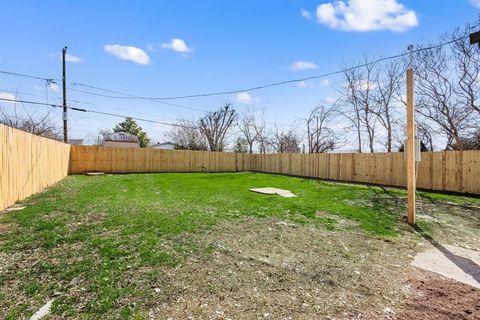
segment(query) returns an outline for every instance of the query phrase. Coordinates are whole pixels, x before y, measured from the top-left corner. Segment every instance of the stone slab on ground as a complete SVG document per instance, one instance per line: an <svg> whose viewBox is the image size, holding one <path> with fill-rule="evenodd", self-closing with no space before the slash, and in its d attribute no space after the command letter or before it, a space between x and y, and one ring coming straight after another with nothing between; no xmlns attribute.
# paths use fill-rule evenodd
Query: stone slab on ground
<svg viewBox="0 0 480 320"><path fill-rule="evenodd" d="M296 197L297 196L288 190L281 189L268 187L266 188L254 188L250 189L250 191L263 194L275 194L288 198L292 197Z"/></svg>
<svg viewBox="0 0 480 320"><path fill-rule="evenodd" d="M480 251L471 250L459 247L448 245L437 245L432 248L417 254L413 260L412 265L418 268L434 272L443 276L472 286L480 289Z"/></svg>
<svg viewBox="0 0 480 320"><path fill-rule="evenodd" d="M5 209L3 209L7 212L15 211L19 211L24 209L27 207L20 205L17 204L13 205Z"/></svg>
<svg viewBox="0 0 480 320"><path fill-rule="evenodd" d="M85 172L85 175L90 176L94 176L103 175L106 173L102 172Z"/></svg>
<svg viewBox="0 0 480 320"><path fill-rule="evenodd" d="M53 303L55 299L51 299L43 306L31 317L30 316L30 320L39 320L45 317L50 313L52 304Z"/></svg>

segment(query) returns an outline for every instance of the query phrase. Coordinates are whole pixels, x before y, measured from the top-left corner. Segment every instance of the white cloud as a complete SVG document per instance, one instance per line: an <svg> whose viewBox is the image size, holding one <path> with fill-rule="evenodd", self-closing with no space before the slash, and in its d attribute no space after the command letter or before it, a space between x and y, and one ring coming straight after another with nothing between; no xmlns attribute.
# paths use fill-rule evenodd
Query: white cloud
<svg viewBox="0 0 480 320"><path fill-rule="evenodd" d="M54 83L50 83L49 85L49 89L53 91L54 92L58 92L59 88L58 84Z"/></svg>
<svg viewBox="0 0 480 320"><path fill-rule="evenodd" d="M295 71L310 70L317 69L318 67L315 63L307 61L297 61L291 64L290 69Z"/></svg>
<svg viewBox="0 0 480 320"><path fill-rule="evenodd" d="M361 91L372 90L378 87L378 83L368 81L367 79L362 79L357 81L351 86L355 86L355 88L360 90ZM343 82L342 85L345 89L346 88L350 87L350 83L348 82Z"/></svg>
<svg viewBox="0 0 480 320"><path fill-rule="evenodd" d="M329 79L322 79L321 82L321 86L330 86L331 82Z"/></svg>
<svg viewBox="0 0 480 320"><path fill-rule="evenodd" d="M249 93L245 92L240 92L242 93L238 93L235 97L235 100L240 103L247 104L245 105L250 105L261 100L259 97L252 97Z"/></svg>
<svg viewBox="0 0 480 320"><path fill-rule="evenodd" d="M321 79L320 82L316 82L304 80L305 81L300 81L296 83L297 87L302 88L310 88L327 87L331 85L331 81L328 79Z"/></svg>
<svg viewBox="0 0 480 320"><path fill-rule="evenodd" d="M398 32L405 31L418 25L418 20L415 11L406 9L404 5L397 2L397 0L346 0L344 1L335 1L330 3L320 4L317 8L316 14L319 23L327 25L331 28L346 31L359 31L390 30Z"/></svg>
<svg viewBox="0 0 480 320"><path fill-rule="evenodd" d="M176 38L174 38L168 43L163 43L161 44L161 48L166 49L170 49L176 52L183 53L189 53L193 51L193 47L188 47L184 40Z"/></svg>
<svg viewBox="0 0 480 320"><path fill-rule="evenodd" d="M470 2L474 7L479 8L480 8L480 0L470 0Z"/></svg>
<svg viewBox="0 0 480 320"><path fill-rule="evenodd" d="M136 47L114 44L116 45L105 45L104 50L109 53L122 60L131 61L138 64L145 65L150 64L150 59L148 55L141 49Z"/></svg>
<svg viewBox="0 0 480 320"><path fill-rule="evenodd" d="M311 18L311 14L308 10L302 9L300 11L301 16L306 19L309 20L311 20L312 16Z"/></svg>
<svg viewBox="0 0 480 320"><path fill-rule="evenodd" d="M72 55L67 53L65 57L66 62L77 63L79 63L83 60L80 57Z"/></svg>
<svg viewBox="0 0 480 320"><path fill-rule="evenodd" d="M297 86L301 88L305 88L309 86L309 85L310 84L305 81L301 81L297 83Z"/></svg>
<svg viewBox="0 0 480 320"><path fill-rule="evenodd" d="M325 102L328 104L332 104L336 102L337 100L336 98L329 96L328 95L325 99Z"/></svg>
<svg viewBox="0 0 480 320"><path fill-rule="evenodd" d="M15 95L7 92L0 92L0 98L3 99L15 100L16 99ZM0 100L0 103L12 103L14 102L8 101Z"/></svg>

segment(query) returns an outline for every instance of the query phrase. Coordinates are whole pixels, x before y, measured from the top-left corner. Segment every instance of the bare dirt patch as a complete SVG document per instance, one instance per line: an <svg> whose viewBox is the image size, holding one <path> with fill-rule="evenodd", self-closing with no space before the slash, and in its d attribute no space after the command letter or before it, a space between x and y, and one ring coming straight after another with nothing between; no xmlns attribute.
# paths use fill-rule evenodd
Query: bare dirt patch
<svg viewBox="0 0 480 320"><path fill-rule="evenodd" d="M276 219L240 219L222 223L198 241L213 249L213 256L190 259L168 272L164 281L170 285L165 289L158 283L159 301L150 313L150 318L233 319L298 319L339 318L380 319L389 316L392 307L408 293L408 287L403 282L403 275L408 268L408 264L416 249L416 244L409 237L382 239L367 235L359 229L328 231L321 227L302 225Z"/></svg>
<svg viewBox="0 0 480 320"><path fill-rule="evenodd" d="M422 319L428 320L453 319L463 319L467 320L476 319L480 319L480 289L451 280L429 272L417 270L411 272L408 281L412 289L412 295L401 305L397 307L397 313L394 318L399 320Z"/></svg>

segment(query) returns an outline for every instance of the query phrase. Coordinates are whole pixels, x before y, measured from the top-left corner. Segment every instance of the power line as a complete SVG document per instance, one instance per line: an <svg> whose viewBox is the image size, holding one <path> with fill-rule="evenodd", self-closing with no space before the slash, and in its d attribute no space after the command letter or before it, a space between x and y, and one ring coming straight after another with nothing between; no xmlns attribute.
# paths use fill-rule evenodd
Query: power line
<svg viewBox="0 0 480 320"><path fill-rule="evenodd" d="M139 99L153 101L164 104L197 111L208 112L207 110L189 107L177 104L169 103L159 100L170 100L191 98L215 96L247 92L278 86L326 77L339 74L360 68L367 67L371 65L385 61L404 57L410 54L409 52L398 54L382 58L369 62L327 73L306 77L271 83L243 89L197 94L179 96L163 97L149 97L132 95L109 89L102 88L91 85L79 83L73 83L74 86L80 86L92 89L118 94L119 96L108 95L104 94L70 88L69 89L82 93L116 99ZM430 50L445 46L460 40L465 39L468 35L454 39L432 46L417 49L411 51L414 53ZM50 81L57 79L46 78L25 74L0 70L1 74L30 78L39 80ZM469 27L470 30L479 27L480 23Z"/></svg>
<svg viewBox="0 0 480 320"><path fill-rule="evenodd" d="M96 106L102 108L117 110L122 111L129 112L132 110L127 110L123 108L114 107L110 106L106 106L98 104L92 102L84 101L73 99L69 99L69 102L77 104L84 105ZM12 93L16 95L26 95L30 96L41 97L37 94L35 94L27 92L10 90L4 89L0 89L0 92L5 92ZM139 111L134 111L135 113L140 114L156 117L160 117L160 115L156 114ZM52 91L53 94L57 100L61 100L63 98L58 97L58 95L54 92L56 91ZM48 95L47 93L46 100L46 104L50 106L49 102Z"/></svg>
<svg viewBox="0 0 480 320"><path fill-rule="evenodd" d="M79 105L84 105L95 106L101 108L116 110L128 112L132 112L131 110L127 110L127 109L109 106L102 105L95 103L84 101L73 99L69 99L69 102L72 103ZM140 111L133 111L134 113L139 114L155 117L161 117L161 115ZM58 98L56 99L60 99L62 98Z"/></svg>
<svg viewBox="0 0 480 320"><path fill-rule="evenodd" d="M12 72L8 71L0 70L0 74L3 74L13 76L28 78L37 80L50 81L59 81L58 79L52 78L48 78L31 75L27 74Z"/></svg>
<svg viewBox="0 0 480 320"><path fill-rule="evenodd" d="M118 114L99 111L82 108L72 107L66 107L69 109L74 111L99 114L105 115L122 118L131 118L138 121L153 123L166 125L176 127L181 127L195 129L196 127L189 126L178 124L170 123L159 121L141 118L124 115ZM14 99L0 98L0 101L20 103L47 106L57 108L63 108L63 105L54 104L37 102L33 101L23 100Z"/></svg>
<svg viewBox="0 0 480 320"><path fill-rule="evenodd" d="M286 80L248 88L234 90L205 93L185 95L181 96L159 97L142 97L123 94L117 91L102 88L87 84L79 83L73 83L74 86L79 86L92 89L100 90L113 93L120 94L119 96L106 95L83 91L86 93L98 95L110 98L121 99L143 99L155 101L194 98L216 96L223 95L236 94L244 92L249 92L268 88L278 86L321 78L340 74L360 68L367 67L381 62L404 57L410 54L410 52L405 52L400 54L399 54L377 59L373 61L368 62L354 66L322 74L301 78ZM469 36L464 36L435 45L412 50L412 53L417 53L442 47L453 43L459 40L464 39ZM473 29L480 26L480 23L469 28Z"/></svg>
<svg viewBox="0 0 480 320"><path fill-rule="evenodd" d="M53 104L47 103L37 102L24 100L16 99L0 98L1 101L12 102L30 104L32 104L45 106L56 107L63 107L60 105Z"/></svg>
<svg viewBox="0 0 480 320"><path fill-rule="evenodd" d="M122 97L107 95L85 91L84 91L69 87L69 89L75 91L87 94L105 97L110 98L124 98L123 96L133 99L138 99L154 101L158 103L162 103L162 104L191 110L196 111L205 112L209 112L208 110L200 109L172 103L157 101L144 97L140 97L124 93L122 93L106 89L98 88L94 88L94 86L90 87L95 89L109 92L116 93L123 95ZM47 83L51 83L56 81L60 81L59 79L47 78L31 75L26 74L0 70L0 74L3 74L12 76L23 77L38 80L44 81Z"/></svg>
<svg viewBox="0 0 480 320"><path fill-rule="evenodd" d="M17 91L4 89L0 89L0 92L4 92L11 93L17 95L24 95L35 96L39 97L39 95L26 92L21 91Z"/></svg>
<svg viewBox="0 0 480 320"><path fill-rule="evenodd" d="M99 93L89 91L81 90L69 87L70 90L91 95L103 97L115 99L137 99L150 101L160 103L166 105L187 109L195 111L206 112L210 112L207 110L181 105L179 104L170 103L146 97L136 96L129 94L102 88L89 85L80 84L76 83L72 83L73 87L77 85L97 90L119 94L121 96L116 96Z"/></svg>

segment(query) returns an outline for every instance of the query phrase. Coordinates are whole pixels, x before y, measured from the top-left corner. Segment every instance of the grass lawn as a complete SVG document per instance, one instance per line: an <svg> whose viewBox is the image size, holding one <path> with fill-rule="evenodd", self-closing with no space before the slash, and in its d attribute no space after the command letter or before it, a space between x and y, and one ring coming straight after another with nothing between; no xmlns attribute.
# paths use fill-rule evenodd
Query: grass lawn
<svg viewBox="0 0 480 320"><path fill-rule="evenodd" d="M202 234L221 221L232 220L247 216L258 218L277 217L302 225L308 224L332 233L341 219L355 222L355 226L372 238L394 238L406 227L399 222L405 211L403 191L386 192L380 188L330 183L275 175L247 173L227 174L173 174L144 174L88 176L70 176L55 186L22 202L26 209L0 215L0 277L0 318L16 319L30 316L51 297L56 297L52 310L54 315L91 318L144 318L156 295L151 286L166 272L192 255L207 256L212 255L212 249L199 246L192 238L180 236L187 234ZM263 195L247 191L253 187L275 187L290 190L299 196L294 199ZM462 201L459 197L441 196L450 201Z"/></svg>

